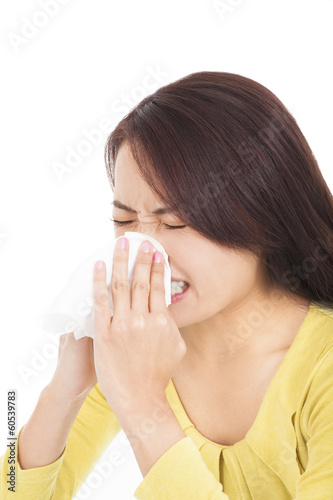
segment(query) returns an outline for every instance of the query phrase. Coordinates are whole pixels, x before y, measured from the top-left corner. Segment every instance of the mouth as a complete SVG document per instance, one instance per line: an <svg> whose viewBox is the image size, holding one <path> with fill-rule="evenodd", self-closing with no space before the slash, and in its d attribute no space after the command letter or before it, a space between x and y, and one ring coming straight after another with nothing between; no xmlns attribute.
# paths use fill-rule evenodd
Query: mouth
<svg viewBox="0 0 333 500"><path fill-rule="evenodd" d="M181 294L190 287L190 284L186 281L179 278L173 277L171 277L171 295L173 296L179 294Z"/></svg>
<svg viewBox="0 0 333 500"><path fill-rule="evenodd" d="M177 289L172 288L171 295L171 304L175 304L181 301L188 295L190 286L189 284L185 284L183 288Z"/></svg>

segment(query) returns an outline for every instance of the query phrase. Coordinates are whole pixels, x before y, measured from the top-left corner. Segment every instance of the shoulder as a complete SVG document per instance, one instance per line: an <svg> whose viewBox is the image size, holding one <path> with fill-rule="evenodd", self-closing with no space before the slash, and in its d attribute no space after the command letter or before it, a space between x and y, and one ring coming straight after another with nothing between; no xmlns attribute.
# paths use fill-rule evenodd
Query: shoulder
<svg viewBox="0 0 333 500"><path fill-rule="evenodd" d="M316 309L313 319L314 333L314 343L317 335L319 348L316 353L316 359L306 385L306 392L302 412L303 429L305 429L309 437L314 434L317 427L320 427L332 421L333 409L333 310L320 307Z"/></svg>
<svg viewBox="0 0 333 500"><path fill-rule="evenodd" d="M313 343L317 345L318 349L315 369L318 369L320 365L324 360L325 357L331 355L328 353L332 352L333 346L333 305L331 309L320 305L312 304L312 314L309 320L309 326L313 331Z"/></svg>

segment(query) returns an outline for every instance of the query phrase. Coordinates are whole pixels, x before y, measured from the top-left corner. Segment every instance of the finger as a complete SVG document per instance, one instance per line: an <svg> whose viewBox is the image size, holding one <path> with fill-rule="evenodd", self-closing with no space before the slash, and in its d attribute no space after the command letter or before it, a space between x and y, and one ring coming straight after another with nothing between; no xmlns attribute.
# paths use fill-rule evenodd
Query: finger
<svg viewBox="0 0 333 500"><path fill-rule="evenodd" d="M94 287L94 332L96 336L107 331L110 324L110 319L111 315L110 313L109 294L106 283L106 269L104 261L98 261L94 267L94 273L93 277ZM102 262L103 264L102 268L95 267L98 262Z"/></svg>
<svg viewBox="0 0 333 500"><path fill-rule="evenodd" d="M112 273L110 287L112 295L114 316L124 317L124 315L128 314L130 307L130 288L128 278L128 267L129 245L127 237L120 237L114 249Z"/></svg>
<svg viewBox="0 0 333 500"><path fill-rule="evenodd" d="M154 252L153 261L151 272L150 292L149 303L149 308L150 312L154 312L165 311L166 307L165 295L164 276L164 260L163 256L161 252Z"/></svg>
<svg viewBox="0 0 333 500"><path fill-rule="evenodd" d="M146 239L140 246L136 259L131 291L132 295L132 309L138 312L144 313L149 312L148 304L149 300L150 284L150 276L152 260L152 252L153 248L151 242Z"/></svg>

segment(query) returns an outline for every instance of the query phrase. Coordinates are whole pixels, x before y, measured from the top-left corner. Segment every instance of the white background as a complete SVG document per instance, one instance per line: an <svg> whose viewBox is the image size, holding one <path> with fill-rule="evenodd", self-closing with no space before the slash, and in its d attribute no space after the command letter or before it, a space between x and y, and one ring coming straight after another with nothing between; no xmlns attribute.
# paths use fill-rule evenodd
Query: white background
<svg viewBox="0 0 333 500"><path fill-rule="evenodd" d="M63 1L55 15L41 15L43 0L17 0L1 3L1 138L0 255L1 345L0 440L3 454L6 448L7 426L6 404L7 390L14 388L18 391L18 429L28 420L37 402L39 394L52 377L56 366L57 344L35 325L35 319L66 283L67 278L84 258L113 237L111 214L112 191L108 183L104 164L103 149L107 134L84 155L76 159L77 165L62 175L56 173L55 162L64 164L69 150L78 148L86 133L100 127L102 121L108 118L113 128L128 111L145 96L161 86L193 72L206 70L234 72L251 78L271 89L293 114L311 147L329 187L333 192L332 154L333 74L331 68L333 41L332 26L333 0L242 0L224 0L229 11L219 14L212 0L172 0L162 3L150 0L118 2L77 0ZM119 434L107 451L118 450L125 458L109 477L103 478L99 473L100 485L91 484L88 495L77 498L130 500L142 477L132 450L125 447ZM24 379L18 368L32 368L36 352L45 359L34 374ZM160 77L147 77L155 71ZM31 29L31 21L40 26ZM31 38L20 39L23 33ZM148 81L151 89L143 87Z"/></svg>

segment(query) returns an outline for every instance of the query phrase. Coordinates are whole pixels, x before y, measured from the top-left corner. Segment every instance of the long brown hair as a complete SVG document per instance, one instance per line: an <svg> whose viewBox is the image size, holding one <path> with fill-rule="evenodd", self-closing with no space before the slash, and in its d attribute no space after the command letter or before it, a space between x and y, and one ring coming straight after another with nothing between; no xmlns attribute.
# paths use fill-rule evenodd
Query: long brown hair
<svg viewBox="0 0 333 500"><path fill-rule="evenodd" d="M126 141L145 181L151 186L159 200L189 226L213 242L235 250L247 249L263 260L269 285L281 287L289 294L294 294L333 310L333 204L332 195L309 146L296 121L279 99L264 86L244 76L222 72L204 71L191 74L164 86L145 98L126 115L108 137L105 148L106 170L111 187L114 191L114 170L117 153L121 144Z"/></svg>

